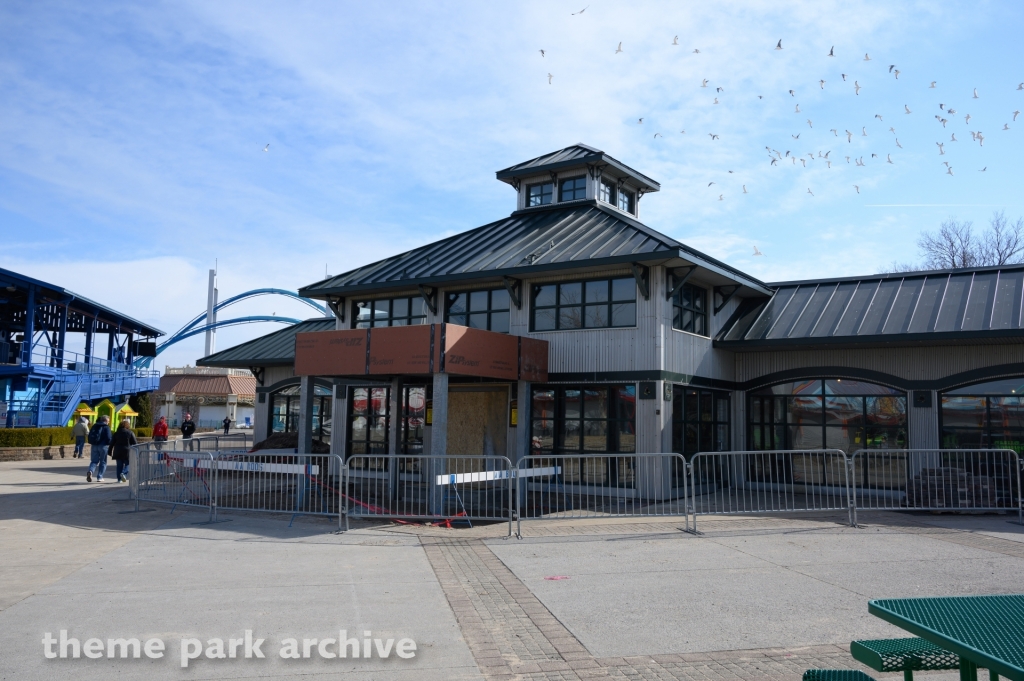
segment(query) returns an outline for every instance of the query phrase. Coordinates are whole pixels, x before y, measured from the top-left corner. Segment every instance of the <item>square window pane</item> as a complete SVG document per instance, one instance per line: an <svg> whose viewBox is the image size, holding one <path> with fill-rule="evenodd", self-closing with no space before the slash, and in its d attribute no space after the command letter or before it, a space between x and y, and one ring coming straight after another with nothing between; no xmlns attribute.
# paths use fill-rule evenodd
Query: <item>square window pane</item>
<svg viewBox="0 0 1024 681"><path fill-rule="evenodd" d="M370 413L380 416L386 416L389 408L389 388L373 388L370 392L370 400L369 407Z"/></svg>
<svg viewBox="0 0 1024 681"><path fill-rule="evenodd" d="M585 309L585 317L584 321L587 328L601 328L609 326L608 311L608 304L600 305L588 305Z"/></svg>
<svg viewBox="0 0 1024 681"><path fill-rule="evenodd" d="M694 333L700 335L707 335L706 324L706 317L702 314L695 314L694 319Z"/></svg>
<svg viewBox="0 0 1024 681"><path fill-rule="evenodd" d="M578 305L582 303L582 283L575 283L561 284L559 287L559 305Z"/></svg>
<svg viewBox="0 0 1024 681"><path fill-rule="evenodd" d="M617 433L611 433L611 435L617 436L618 446L616 451L632 453L636 451L636 442L635 423L632 421L611 421L608 428L617 428Z"/></svg>
<svg viewBox="0 0 1024 681"><path fill-rule="evenodd" d="M612 299L617 302L636 301L636 283L634 278L624 278L612 280Z"/></svg>
<svg viewBox="0 0 1024 681"><path fill-rule="evenodd" d="M788 419L790 424L821 424L823 416L822 413L822 398L819 396L801 396L799 397L790 398ZM796 447L803 449L807 447Z"/></svg>
<svg viewBox="0 0 1024 681"><path fill-rule="evenodd" d="M589 389L584 390L584 418L591 419L603 419L608 418L608 390L603 388Z"/></svg>
<svg viewBox="0 0 1024 681"><path fill-rule="evenodd" d="M715 425L715 430L714 451L729 451L729 438L728 425Z"/></svg>
<svg viewBox="0 0 1024 681"><path fill-rule="evenodd" d="M559 308L558 325L558 329L575 329L582 328L582 309L579 307L563 307Z"/></svg>
<svg viewBox="0 0 1024 681"><path fill-rule="evenodd" d="M352 405L351 407L353 416L366 414L366 412L368 405L368 390L364 388L354 388L352 394Z"/></svg>
<svg viewBox="0 0 1024 681"><path fill-rule="evenodd" d="M405 326L409 324L408 318L401 318L390 319L390 326Z"/></svg>
<svg viewBox="0 0 1024 681"><path fill-rule="evenodd" d="M556 285L534 286L534 306L554 306L556 303Z"/></svg>
<svg viewBox="0 0 1024 681"><path fill-rule="evenodd" d="M713 401L714 397L712 393L706 392L701 392L699 398L699 420L703 422L709 422L713 421Z"/></svg>
<svg viewBox="0 0 1024 681"><path fill-rule="evenodd" d="M563 394L564 414L567 419L577 419L581 417L581 395L579 390L573 389L566 389Z"/></svg>
<svg viewBox="0 0 1024 681"><path fill-rule="evenodd" d="M532 413L534 418L554 419L555 415L555 394L553 390L534 390L532 396Z"/></svg>
<svg viewBox="0 0 1024 681"><path fill-rule="evenodd" d="M495 332L504 333L508 333L510 328L510 314L507 310L502 312L496 312L491 314L490 323L490 330Z"/></svg>
<svg viewBox="0 0 1024 681"><path fill-rule="evenodd" d="M545 310L535 310L534 315L534 330L537 331L555 330L555 309L547 309Z"/></svg>
<svg viewBox="0 0 1024 681"><path fill-rule="evenodd" d="M863 421L863 413L864 401L861 397L827 396L825 400L825 423L831 425L860 425Z"/></svg>
<svg viewBox="0 0 1024 681"><path fill-rule="evenodd" d="M592 303L607 302L609 293L609 283L607 280L585 282L586 298L586 303Z"/></svg>
<svg viewBox="0 0 1024 681"><path fill-rule="evenodd" d="M865 402L868 424L872 424L893 427L906 426L906 397L887 396L885 397L865 397Z"/></svg>
<svg viewBox="0 0 1024 681"><path fill-rule="evenodd" d="M678 328L684 331L693 332L693 312L689 310L682 310L680 326Z"/></svg>
<svg viewBox="0 0 1024 681"><path fill-rule="evenodd" d="M490 292L491 294L490 310L505 310L510 309L510 298L507 290L503 289L498 289Z"/></svg>
<svg viewBox="0 0 1024 681"><path fill-rule="evenodd" d="M612 326L617 327L628 327L636 325L636 303L626 303L624 304L613 304L612 309Z"/></svg>
<svg viewBox="0 0 1024 681"><path fill-rule="evenodd" d="M627 385L622 385L613 387L616 397L616 414L619 419L627 419L632 422L635 418L636 394L636 387L634 383Z"/></svg>
<svg viewBox="0 0 1024 681"><path fill-rule="evenodd" d="M480 313L478 314L469 314L469 325L471 328L482 329L487 329L487 313Z"/></svg>
<svg viewBox="0 0 1024 681"><path fill-rule="evenodd" d="M729 422L729 404L730 402L728 397L716 397L715 406L716 404L715 413L715 420L719 422Z"/></svg>
<svg viewBox="0 0 1024 681"><path fill-rule="evenodd" d="M689 291L691 298L693 308L698 311L703 311L705 308L705 300L706 296L704 290L693 287L689 287Z"/></svg>
<svg viewBox="0 0 1024 681"><path fill-rule="evenodd" d="M684 408L685 420L694 422L698 420L698 390L684 390Z"/></svg>
<svg viewBox="0 0 1024 681"><path fill-rule="evenodd" d="M390 317L390 300L377 300L373 301L374 313L374 319L380 319Z"/></svg>
<svg viewBox="0 0 1024 681"><path fill-rule="evenodd" d="M789 437L790 447L797 450L816 449L821 449L823 445L822 438L822 427L818 425L812 425L810 426L789 426Z"/></svg>
<svg viewBox="0 0 1024 681"><path fill-rule="evenodd" d="M449 316L449 323L465 326L467 325L467 319L466 315L462 314L454 314Z"/></svg>
<svg viewBox="0 0 1024 681"><path fill-rule="evenodd" d="M372 307L370 303L366 302L361 302L357 304L357 317L360 319L369 319L372 314Z"/></svg>
<svg viewBox="0 0 1024 681"><path fill-rule="evenodd" d="M469 310L473 312L487 311L488 307L488 291L475 291L470 294L469 301Z"/></svg>
<svg viewBox="0 0 1024 681"><path fill-rule="evenodd" d="M695 453L699 451L698 424L696 423L687 423L685 426L685 436L684 445L686 453Z"/></svg>
<svg viewBox="0 0 1024 681"><path fill-rule="evenodd" d="M531 450L535 452L550 452L554 446L554 420L534 420L532 434Z"/></svg>
<svg viewBox="0 0 1024 681"><path fill-rule="evenodd" d="M449 308L449 313L454 314L464 313L468 310L466 308L467 302L467 297L465 293L461 293L457 294L448 294Z"/></svg>
<svg viewBox="0 0 1024 681"><path fill-rule="evenodd" d="M673 306L673 317L672 324L673 328L680 329L682 328L682 309L677 306Z"/></svg>
<svg viewBox="0 0 1024 681"><path fill-rule="evenodd" d="M405 317L409 316L409 298L398 298L393 300L392 315L394 317Z"/></svg>
<svg viewBox="0 0 1024 681"><path fill-rule="evenodd" d="M563 449L569 452L577 452L581 450L582 421L575 419L565 419L562 424L559 430L560 437Z"/></svg>
<svg viewBox="0 0 1024 681"><path fill-rule="evenodd" d="M605 452L609 450L608 435L608 423L605 421L584 421L583 438L583 447L584 451L593 452Z"/></svg>
<svg viewBox="0 0 1024 681"><path fill-rule="evenodd" d="M422 297L414 297L410 299L409 307L411 316L425 316L425 306Z"/></svg>

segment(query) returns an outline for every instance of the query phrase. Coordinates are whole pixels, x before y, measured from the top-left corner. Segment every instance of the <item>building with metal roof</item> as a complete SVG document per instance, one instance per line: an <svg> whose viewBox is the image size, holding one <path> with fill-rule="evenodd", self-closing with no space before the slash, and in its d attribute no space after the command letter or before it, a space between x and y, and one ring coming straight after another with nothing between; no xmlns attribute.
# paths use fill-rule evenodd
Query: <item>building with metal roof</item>
<svg viewBox="0 0 1024 681"><path fill-rule="evenodd" d="M508 217L302 287L299 295L327 301L336 318L285 330L203 359L203 365L253 367L257 373L256 439L295 426L306 448L311 437L330 440L332 451L345 456L373 453L505 453L513 462L529 455L610 454L835 448L851 454L860 449L998 447L1024 451L1024 399L1014 391L1024 380L1024 265L766 283L682 243L640 221L640 200L661 188L657 182L593 147L575 145L499 170L496 177L516 190L515 206ZM635 494L667 495L678 480L664 471L644 478L651 487ZM622 479L609 470L605 480Z"/></svg>
<svg viewBox="0 0 1024 681"><path fill-rule="evenodd" d="M82 296L66 288L0 268L0 427L53 426L67 424L81 403L96 403L109 398L123 398L156 388L159 373L131 366L136 357L155 353L155 339L164 334L159 329ZM80 336L82 352L70 351L67 334Z"/></svg>

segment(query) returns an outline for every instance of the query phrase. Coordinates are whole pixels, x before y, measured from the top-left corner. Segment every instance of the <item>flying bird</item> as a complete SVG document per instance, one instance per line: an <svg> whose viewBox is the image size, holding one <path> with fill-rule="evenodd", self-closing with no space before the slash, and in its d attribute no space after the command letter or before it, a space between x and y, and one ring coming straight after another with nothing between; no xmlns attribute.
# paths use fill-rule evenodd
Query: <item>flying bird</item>
<svg viewBox="0 0 1024 681"><path fill-rule="evenodd" d="M944 147L943 143L937 142L936 141L937 147L938 145L940 155L944 155Z"/></svg>
<svg viewBox="0 0 1024 681"><path fill-rule="evenodd" d="M944 118L939 118L940 122L943 126L945 128L948 121L948 120Z"/></svg>
<svg viewBox="0 0 1024 681"><path fill-rule="evenodd" d="M815 196L809 187L806 192L812 196Z"/></svg>
<svg viewBox="0 0 1024 681"><path fill-rule="evenodd" d="M713 182L709 182L707 186L709 187L713 185L714 184L716 183L712 181Z"/></svg>
<svg viewBox="0 0 1024 681"><path fill-rule="evenodd" d="M638 119L638 124L642 124L644 119L642 117Z"/></svg>
<svg viewBox="0 0 1024 681"><path fill-rule="evenodd" d="M831 47L830 51L827 56L830 57L834 57L834 46Z"/></svg>
<svg viewBox="0 0 1024 681"><path fill-rule="evenodd" d="M678 40L678 36L676 36L673 38L673 42L670 44L677 46L679 45Z"/></svg>
<svg viewBox="0 0 1024 681"><path fill-rule="evenodd" d="M1016 119L1020 112L1019 110L1014 110L1016 111L1012 112L1013 118L1014 123Z"/></svg>
<svg viewBox="0 0 1024 681"><path fill-rule="evenodd" d="M973 97L971 97L975 99L979 98L976 87L973 90Z"/></svg>
<svg viewBox="0 0 1024 681"><path fill-rule="evenodd" d="M811 127L812 129L813 125L811 119L808 119L807 122L810 128Z"/></svg>
<svg viewBox="0 0 1024 681"><path fill-rule="evenodd" d="M699 54L700 52L700 50L698 49L694 49L693 52L695 54Z"/></svg>
<svg viewBox="0 0 1024 681"><path fill-rule="evenodd" d="M943 103L939 103L940 110L944 110L944 105Z"/></svg>
<svg viewBox="0 0 1024 681"><path fill-rule="evenodd" d="M783 48L781 44L781 39L780 39L777 44L775 48L775 50L782 50Z"/></svg>
<svg viewBox="0 0 1024 681"><path fill-rule="evenodd" d="M830 129L830 131L834 133L834 136L838 136L837 129Z"/></svg>
<svg viewBox="0 0 1024 681"><path fill-rule="evenodd" d="M720 93L724 92L724 88L720 87L717 87L716 90L719 94Z"/></svg>
<svg viewBox="0 0 1024 681"><path fill-rule="evenodd" d="M1004 126L1002 130L1008 130L1010 129L1008 125L1009 124L1004 123Z"/></svg>
<svg viewBox="0 0 1024 681"><path fill-rule="evenodd" d="M1021 82L1016 89L1019 91L1024 90L1024 82Z"/></svg>
<svg viewBox="0 0 1024 681"><path fill-rule="evenodd" d="M719 101L717 97L715 97L713 103L714 104L719 104Z"/></svg>
<svg viewBox="0 0 1024 681"><path fill-rule="evenodd" d="M545 57L545 51L544 49L540 49L539 51L542 57Z"/></svg>
<svg viewBox="0 0 1024 681"><path fill-rule="evenodd" d="M901 70L897 69L894 71L894 75L897 80L900 73L900 71Z"/></svg>
<svg viewBox="0 0 1024 681"><path fill-rule="evenodd" d="M263 149L262 151L264 152L268 152L270 144L268 143Z"/></svg>
<svg viewBox="0 0 1024 681"><path fill-rule="evenodd" d="M802 159L798 159L801 161L803 167L806 168L806 160L801 158Z"/></svg>
<svg viewBox="0 0 1024 681"><path fill-rule="evenodd" d="M905 114L910 114L913 112L909 109L908 105L905 104Z"/></svg>
<svg viewBox="0 0 1024 681"><path fill-rule="evenodd" d="M791 89L788 91L791 96L795 97L795 91Z"/></svg>
<svg viewBox="0 0 1024 681"><path fill-rule="evenodd" d="M820 87L823 91L824 85L827 82L823 79L822 79L820 80L819 81Z"/></svg>
<svg viewBox="0 0 1024 681"><path fill-rule="evenodd" d="M548 82L550 86L552 84L553 74L549 73L548 76Z"/></svg>
<svg viewBox="0 0 1024 681"><path fill-rule="evenodd" d="M946 113L950 115L953 115L957 113L955 109L950 108L948 109L947 109Z"/></svg>
<svg viewBox="0 0 1024 681"><path fill-rule="evenodd" d="M653 138L664 137L661 134L656 132L653 137Z"/></svg>
<svg viewBox="0 0 1024 681"><path fill-rule="evenodd" d="M845 130L845 134L847 135L848 139L848 143L852 142L852 137L853 133L848 130Z"/></svg>
<svg viewBox="0 0 1024 681"><path fill-rule="evenodd" d="M965 115L965 123L968 124L971 118L971 116L969 113Z"/></svg>
<svg viewBox="0 0 1024 681"><path fill-rule="evenodd" d="M856 80L855 83L855 94L859 96L859 92L862 88Z"/></svg>
<svg viewBox="0 0 1024 681"><path fill-rule="evenodd" d="M987 166L979 170L979 172L986 172L987 170Z"/></svg>
<svg viewBox="0 0 1024 681"><path fill-rule="evenodd" d="M866 53L864 57L864 61L870 61L871 59L867 53Z"/></svg>
<svg viewBox="0 0 1024 681"><path fill-rule="evenodd" d="M709 134L713 141L714 140L719 139L719 135L710 133Z"/></svg>
<svg viewBox="0 0 1024 681"><path fill-rule="evenodd" d="M952 167L950 167L952 166L948 167L947 172L948 175L952 176L954 175Z"/></svg>
<svg viewBox="0 0 1024 681"><path fill-rule="evenodd" d="M897 147L902 149L903 148L901 144L899 142L898 137L896 140L896 145Z"/></svg>
<svg viewBox="0 0 1024 681"><path fill-rule="evenodd" d="M893 164L892 160L891 159L891 155L889 154L887 154L887 163L889 164Z"/></svg>
<svg viewBox="0 0 1024 681"><path fill-rule="evenodd" d="M620 41L615 52L615 54L617 54L623 52L622 47L622 42Z"/></svg>
<svg viewBox="0 0 1024 681"><path fill-rule="evenodd" d="M895 127L891 127L890 126L889 131L895 135L896 133L896 132L894 128Z"/></svg>
<svg viewBox="0 0 1024 681"><path fill-rule="evenodd" d="M876 153L872 153L871 156L872 158L876 158L878 157Z"/></svg>
<svg viewBox="0 0 1024 681"><path fill-rule="evenodd" d="M849 164L851 156L845 156L845 159L848 164Z"/></svg>
<svg viewBox="0 0 1024 681"><path fill-rule="evenodd" d="M754 251L752 255L755 257L760 256L764 256L764 254L760 251L759 250L757 246L756 245L753 247Z"/></svg>
<svg viewBox="0 0 1024 681"><path fill-rule="evenodd" d="M797 134L796 135L792 135L790 136L794 139L799 139L800 135L801 134Z"/></svg>
<svg viewBox="0 0 1024 681"><path fill-rule="evenodd" d="M572 16L580 15L585 12L586 9L589 8L589 5L587 6L578 12L574 13L572 13Z"/></svg>
<svg viewBox="0 0 1024 681"><path fill-rule="evenodd" d="M846 82L847 78L845 73L842 73L841 76L844 82Z"/></svg>
<svg viewBox="0 0 1024 681"><path fill-rule="evenodd" d="M895 68L895 65L890 65L889 68L889 73L892 73L894 68Z"/></svg>
<svg viewBox="0 0 1024 681"><path fill-rule="evenodd" d="M742 185L742 190L744 194L747 194L748 192L745 186L746 185Z"/></svg>
<svg viewBox="0 0 1024 681"><path fill-rule="evenodd" d="M800 113L799 104L796 104L795 111L795 113Z"/></svg>
<svg viewBox="0 0 1024 681"><path fill-rule="evenodd" d="M707 87L708 81L707 79L703 79L700 87L705 88Z"/></svg>
<svg viewBox="0 0 1024 681"><path fill-rule="evenodd" d="M933 89L937 87L936 86L937 81L931 81L931 83L929 87Z"/></svg>
<svg viewBox="0 0 1024 681"><path fill-rule="evenodd" d="M862 127L862 136L868 136L866 132L866 127Z"/></svg>
<svg viewBox="0 0 1024 681"><path fill-rule="evenodd" d="M724 201L724 195L720 193L718 201Z"/></svg>
<svg viewBox="0 0 1024 681"><path fill-rule="evenodd" d="M880 121L883 121L883 119L882 115L878 114L877 113L874 117Z"/></svg>
<svg viewBox="0 0 1024 681"><path fill-rule="evenodd" d="M857 185L853 185L855 189L858 194L860 193L859 186Z"/></svg>
<svg viewBox="0 0 1024 681"><path fill-rule="evenodd" d="M776 158L772 158L771 161L771 165L777 165L777 160Z"/></svg>
<svg viewBox="0 0 1024 681"><path fill-rule="evenodd" d="M955 137L955 133L952 133L950 142L956 142L957 140Z"/></svg>

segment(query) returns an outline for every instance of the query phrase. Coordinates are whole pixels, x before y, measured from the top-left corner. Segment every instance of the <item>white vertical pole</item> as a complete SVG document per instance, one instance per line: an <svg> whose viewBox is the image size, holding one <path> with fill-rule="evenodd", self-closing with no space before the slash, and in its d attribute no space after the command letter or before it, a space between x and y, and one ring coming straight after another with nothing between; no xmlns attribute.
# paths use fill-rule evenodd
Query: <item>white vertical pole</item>
<svg viewBox="0 0 1024 681"><path fill-rule="evenodd" d="M214 310L217 300L217 283L216 281L217 273L215 269L209 269L208 296L206 322L208 326L215 323L215 314ZM214 337L212 329L208 328L205 333L205 352L204 356L208 356L214 352Z"/></svg>

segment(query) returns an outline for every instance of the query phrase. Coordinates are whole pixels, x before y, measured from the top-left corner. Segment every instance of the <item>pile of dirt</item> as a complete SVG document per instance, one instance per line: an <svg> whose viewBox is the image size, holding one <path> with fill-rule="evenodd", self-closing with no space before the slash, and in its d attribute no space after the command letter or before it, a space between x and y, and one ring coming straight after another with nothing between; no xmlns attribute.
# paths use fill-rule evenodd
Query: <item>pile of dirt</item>
<svg viewBox="0 0 1024 681"><path fill-rule="evenodd" d="M298 433L294 432L287 433L274 433L264 440L258 443L253 447L252 451L268 449L288 449L295 450L298 446ZM330 449L329 445L319 440L314 439L312 445L312 453L317 454L330 454Z"/></svg>

